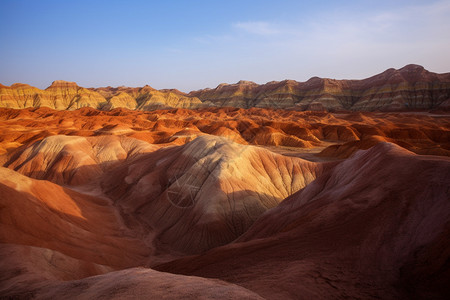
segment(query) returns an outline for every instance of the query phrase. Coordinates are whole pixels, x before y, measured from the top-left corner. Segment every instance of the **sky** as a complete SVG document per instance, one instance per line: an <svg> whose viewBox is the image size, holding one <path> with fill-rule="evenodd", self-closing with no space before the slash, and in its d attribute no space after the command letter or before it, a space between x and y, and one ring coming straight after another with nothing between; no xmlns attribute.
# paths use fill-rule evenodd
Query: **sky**
<svg viewBox="0 0 450 300"><path fill-rule="evenodd" d="M216 1L212 0L160 1L94 1L0 0L0 83L7 85L20 82L45 89L54 80L74 81L84 87L117 86L143 86L147 84L157 89L176 88L186 92L208 87L212 88L221 83L234 83L240 80L249 80L260 84L275 80L291 79L303 82L314 76L341 79L360 79L372 76L392 67L397 69L411 63L421 65L432 72L443 73L450 72L450 0L406 1L401 0L353 1L289 1L285 0L269 1Z"/></svg>

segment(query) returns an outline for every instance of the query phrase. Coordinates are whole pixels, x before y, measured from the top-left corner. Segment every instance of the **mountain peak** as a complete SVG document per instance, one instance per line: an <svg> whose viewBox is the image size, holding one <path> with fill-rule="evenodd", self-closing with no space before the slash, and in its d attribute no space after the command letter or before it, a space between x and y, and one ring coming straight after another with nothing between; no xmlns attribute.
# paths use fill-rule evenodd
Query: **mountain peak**
<svg viewBox="0 0 450 300"><path fill-rule="evenodd" d="M69 88L76 88L79 86L75 83L77 82L72 82L61 80L56 80L52 82L52 84L47 88L58 88L62 87Z"/></svg>
<svg viewBox="0 0 450 300"><path fill-rule="evenodd" d="M11 85L11 89L12 88L18 89L17 88L32 87L30 85L22 83L15 83Z"/></svg>
<svg viewBox="0 0 450 300"><path fill-rule="evenodd" d="M239 85L257 85L255 82L243 80L241 80L236 83Z"/></svg>
<svg viewBox="0 0 450 300"><path fill-rule="evenodd" d="M401 72L417 72L425 70L425 68L423 66L415 64L409 64L405 66L402 68L398 70Z"/></svg>

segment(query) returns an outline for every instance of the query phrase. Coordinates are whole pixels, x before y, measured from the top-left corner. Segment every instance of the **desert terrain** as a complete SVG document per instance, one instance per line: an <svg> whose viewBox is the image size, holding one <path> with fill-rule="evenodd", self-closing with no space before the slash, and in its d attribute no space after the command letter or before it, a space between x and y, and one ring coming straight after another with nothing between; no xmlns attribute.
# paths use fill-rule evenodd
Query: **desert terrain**
<svg viewBox="0 0 450 300"><path fill-rule="evenodd" d="M393 69L363 80L339 80L312 78L306 82L284 81L259 85L246 81L185 93L175 90L157 90L150 87L84 88L73 82L55 81L45 91L23 84L0 86L0 242L1 261L0 294L2 298L25 299L73 298L84 299L165 298L206 299L447 299L450 295L450 127L450 73L436 75L415 64L397 70Z"/></svg>
<svg viewBox="0 0 450 300"><path fill-rule="evenodd" d="M74 110L39 108L0 108L0 238L1 264L0 295L16 299L74 297L79 299L168 298L203 299L443 299L450 295L450 157L450 118L447 112L405 112L303 111L263 108L223 108L173 109L146 111L125 109L101 110L87 107Z"/></svg>
<svg viewBox="0 0 450 300"><path fill-rule="evenodd" d="M125 299L200 300L219 299L306 300L450 300L450 0L386 1L292 1L110 1L0 0L0 300L121 300Z"/></svg>

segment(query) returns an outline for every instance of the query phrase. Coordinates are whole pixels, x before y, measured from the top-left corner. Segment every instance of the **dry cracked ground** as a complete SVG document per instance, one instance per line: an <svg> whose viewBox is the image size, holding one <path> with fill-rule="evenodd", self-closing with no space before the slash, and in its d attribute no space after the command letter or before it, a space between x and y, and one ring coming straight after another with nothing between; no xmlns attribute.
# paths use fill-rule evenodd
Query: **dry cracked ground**
<svg viewBox="0 0 450 300"><path fill-rule="evenodd" d="M150 112L121 109L107 111L85 108L72 111L58 111L46 108L12 109L1 108L0 116L0 298L27 299L73 298L82 299L450 299L450 118L448 113L311 112L265 109L216 108L159 110Z"/></svg>

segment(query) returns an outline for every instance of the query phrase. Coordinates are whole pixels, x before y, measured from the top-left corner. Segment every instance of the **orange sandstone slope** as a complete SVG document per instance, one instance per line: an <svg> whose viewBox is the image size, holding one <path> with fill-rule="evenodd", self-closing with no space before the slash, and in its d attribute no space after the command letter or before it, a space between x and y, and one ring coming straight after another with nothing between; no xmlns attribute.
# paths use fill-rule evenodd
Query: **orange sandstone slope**
<svg viewBox="0 0 450 300"><path fill-rule="evenodd" d="M0 243L37 247L52 250L73 258L79 261L81 273L77 275L75 270L72 278L78 277L90 270L96 274L106 268L94 265L103 265L111 269L128 267L142 264L151 251L139 238L136 234L127 229L116 212L110 201L99 194L89 194L80 192L46 181L32 179L7 168L0 168L0 204L2 208L0 212Z"/></svg>
<svg viewBox="0 0 450 300"><path fill-rule="evenodd" d="M418 156L390 143L381 143L369 150L360 151L347 160L337 164L321 175L303 189L284 200L281 204L265 213L239 238L231 244L211 250L201 255L179 259L156 267L160 271L220 279L240 285L257 293L267 299L447 299L450 295L450 225L450 162L449 158Z"/></svg>

